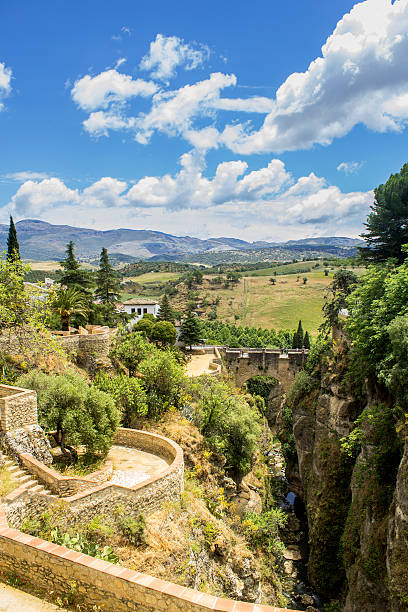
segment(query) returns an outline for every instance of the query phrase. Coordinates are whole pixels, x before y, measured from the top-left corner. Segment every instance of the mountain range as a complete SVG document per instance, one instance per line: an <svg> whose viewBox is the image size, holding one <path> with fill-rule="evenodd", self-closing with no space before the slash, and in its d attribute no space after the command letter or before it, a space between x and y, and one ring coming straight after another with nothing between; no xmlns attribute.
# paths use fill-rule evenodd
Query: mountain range
<svg viewBox="0 0 408 612"><path fill-rule="evenodd" d="M39 220L28 219L17 222L16 227L22 258L34 260L61 260L64 256L67 243L72 240L75 244L75 251L78 258L87 261L98 258L102 247L107 248L110 255L123 256L123 260L158 259L162 258L174 260L179 257L184 259L195 254L253 250L280 249L291 251L299 248L312 249L329 253L349 255L362 241L357 239L342 237L327 237L296 240L291 240L285 243L260 241L256 242L248 242L235 238L224 237L204 239L187 236L176 236L152 230L114 229L105 231L61 225L55 225ZM6 247L8 232L8 225L0 225L0 248L3 252Z"/></svg>

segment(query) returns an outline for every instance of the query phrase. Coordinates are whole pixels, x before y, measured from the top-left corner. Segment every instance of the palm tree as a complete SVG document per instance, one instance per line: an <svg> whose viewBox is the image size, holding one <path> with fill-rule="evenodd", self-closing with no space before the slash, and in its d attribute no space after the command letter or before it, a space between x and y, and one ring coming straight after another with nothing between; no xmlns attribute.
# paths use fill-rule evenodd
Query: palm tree
<svg viewBox="0 0 408 612"><path fill-rule="evenodd" d="M76 314L85 316L88 311L88 307L86 299L83 293L73 288L69 288L65 289L60 289L56 295L52 305L52 310L61 317L62 323L62 331L69 331L69 320L72 315Z"/></svg>

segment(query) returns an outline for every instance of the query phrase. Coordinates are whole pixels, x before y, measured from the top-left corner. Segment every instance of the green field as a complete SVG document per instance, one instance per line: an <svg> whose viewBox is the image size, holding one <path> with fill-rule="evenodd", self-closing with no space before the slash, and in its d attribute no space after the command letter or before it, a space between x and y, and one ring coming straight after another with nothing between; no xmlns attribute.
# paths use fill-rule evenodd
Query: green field
<svg viewBox="0 0 408 612"><path fill-rule="evenodd" d="M181 273L173 272L150 272L137 276L127 277L123 280L132 281L140 284L155 283L164 283L170 280L176 280L180 277Z"/></svg>
<svg viewBox="0 0 408 612"><path fill-rule="evenodd" d="M297 276L292 274L276 276L276 285L272 285L266 276L246 277L242 278L238 286L227 289L223 288L215 289L216 293L221 299L217 309L217 314L219 319L226 322L235 322L240 325L280 329L295 329L300 318L304 329L315 336L322 321L322 315L321 311L327 286L332 281L332 275L325 277L323 271L307 273L308 283L303 284L302 277L297 281Z"/></svg>

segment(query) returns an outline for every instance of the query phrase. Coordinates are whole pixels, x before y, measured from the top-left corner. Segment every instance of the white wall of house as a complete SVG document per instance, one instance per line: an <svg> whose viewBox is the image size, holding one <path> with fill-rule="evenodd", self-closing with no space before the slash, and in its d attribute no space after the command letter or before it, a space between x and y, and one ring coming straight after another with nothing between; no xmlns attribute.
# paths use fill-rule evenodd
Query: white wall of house
<svg viewBox="0 0 408 612"><path fill-rule="evenodd" d="M160 309L160 304L138 304L132 305L124 304L125 312L129 314L132 318L131 324L135 324L146 314L151 314L156 318L158 314Z"/></svg>

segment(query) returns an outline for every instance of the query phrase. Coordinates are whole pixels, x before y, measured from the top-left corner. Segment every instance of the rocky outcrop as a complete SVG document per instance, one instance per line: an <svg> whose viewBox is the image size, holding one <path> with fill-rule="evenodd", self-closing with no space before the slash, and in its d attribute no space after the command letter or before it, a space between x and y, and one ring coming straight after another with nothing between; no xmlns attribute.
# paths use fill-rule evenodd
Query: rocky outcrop
<svg viewBox="0 0 408 612"><path fill-rule="evenodd" d="M43 430L38 424L33 424L6 432L0 430L0 446L5 452L13 457L18 461L20 460L19 455L22 453L29 453L37 460L47 465L51 465L53 460L51 452L51 446Z"/></svg>
<svg viewBox="0 0 408 612"><path fill-rule="evenodd" d="M290 409L292 420L290 432L281 415L278 419L281 438L286 444L292 432L296 446L297 462L288 460L287 477L305 503L309 527L310 549L308 567L308 577L312 586L325 598L341 600L344 612L400 612L408 609L408 452L403 426L396 427L393 399L377 386L367 387L357 397L344 379L344 356L334 355L320 370L310 374L303 372L289 395L288 405L282 411ZM348 447L343 442L356 427L355 422L361 413L368 416L359 423L358 436L353 436Z"/></svg>

